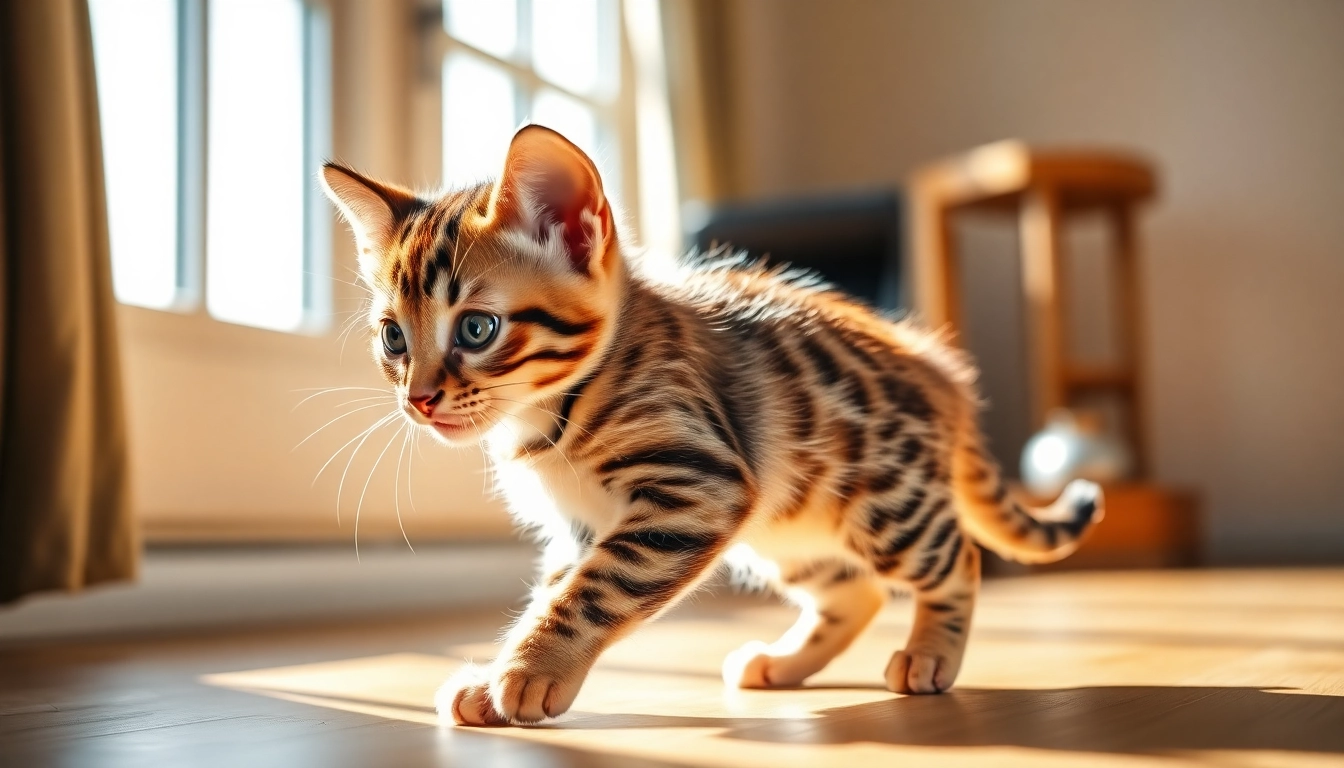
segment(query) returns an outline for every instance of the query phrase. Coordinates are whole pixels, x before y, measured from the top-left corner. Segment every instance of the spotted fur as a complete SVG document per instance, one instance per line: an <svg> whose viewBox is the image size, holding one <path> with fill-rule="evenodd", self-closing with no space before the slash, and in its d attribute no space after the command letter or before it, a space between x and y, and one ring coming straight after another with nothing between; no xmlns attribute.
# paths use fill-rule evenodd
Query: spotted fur
<svg viewBox="0 0 1344 768"><path fill-rule="evenodd" d="M527 127L515 137L500 182L427 198L375 182L337 165L327 166L327 188L356 233L364 279L372 290L373 357L402 398L409 420L453 443L481 443L494 462L500 489L518 520L542 533L546 554L530 608L511 628L497 660L487 668L469 667L444 686L439 711L461 724L533 722L565 712L602 649L693 590L722 561L793 598L804 609L798 624L774 644L750 643L725 660L725 681L745 687L794 686L822 668L870 622L894 584L913 589L917 611L909 643L888 662L885 682L897 693L934 693L950 687L961 663L979 578L979 543L1020 561L1043 562L1068 555L1102 511L1096 486L1077 483L1050 509L1028 510L1010 494L978 431L974 370L963 355L909 322L893 322L836 292L798 276L733 262L692 261L660 275L623 248L593 163L565 139L544 128ZM443 332L470 311L498 317L497 338L479 351L454 343ZM406 333L407 352L385 352L378 329L391 321Z"/></svg>

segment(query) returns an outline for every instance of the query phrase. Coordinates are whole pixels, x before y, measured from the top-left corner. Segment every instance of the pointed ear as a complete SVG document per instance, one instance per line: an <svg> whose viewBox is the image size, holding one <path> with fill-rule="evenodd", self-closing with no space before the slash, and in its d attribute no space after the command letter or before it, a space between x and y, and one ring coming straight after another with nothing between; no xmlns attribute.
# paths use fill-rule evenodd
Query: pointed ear
<svg viewBox="0 0 1344 768"><path fill-rule="evenodd" d="M322 174L324 191L350 225L356 240L361 268L368 272L382 251L389 246L400 223L423 203L411 192L402 188L375 181L335 163L325 163Z"/></svg>
<svg viewBox="0 0 1344 768"><path fill-rule="evenodd" d="M541 126L529 125L519 130L512 140L503 171L490 200L490 218L523 231L537 242L561 247L573 268L585 275L602 265L604 256L614 241L613 217L595 165L585 153L557 132Z"/></svg>

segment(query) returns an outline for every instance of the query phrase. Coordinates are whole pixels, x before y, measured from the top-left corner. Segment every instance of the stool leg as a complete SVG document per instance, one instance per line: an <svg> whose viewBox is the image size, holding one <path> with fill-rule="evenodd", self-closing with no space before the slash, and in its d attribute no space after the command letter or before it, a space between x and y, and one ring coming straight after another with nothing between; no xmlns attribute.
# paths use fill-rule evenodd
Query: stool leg
<svg viewBox="0 0 1344 768"><path fill-rule="evenodd" d="M1146 422L1146 404L1142 384L1142 348L1143 342L1139 255L1134 205L1119 204L1111 208L1110 215L1113 226L1113 244L1116 252L1115 273L1119 313L1119 327L1123 364L1129 372L1129 395L1126 414L1128 438L1133 449L1135 477L1145 477L1148 469Z"/></svg>
<svg viewBox="0 0 1344 768"><path fill-rule="evenodd" d="M913 190L911 202L911 218L913 227L914 257L912 263L914 308L923 323L934 330L948 328L954 332L958 331L961 322L959 292L959 280L951 220L951 212L934 191L921 189L917 184Z"/></svg>
<svg viewBox="0 0 1344 768"><path fill-rule="evenodd" d="M1042 429L1051 410L1065 405L1065 344L1062 294L1064 274L1061 235L1061 211L1057 194L1052 188L1033 187L1025 193L1020 221L1021 257L1024 292L1024 309L1027 331L1028 372L1032 406L1031 413L1034 428Z"/></svg>

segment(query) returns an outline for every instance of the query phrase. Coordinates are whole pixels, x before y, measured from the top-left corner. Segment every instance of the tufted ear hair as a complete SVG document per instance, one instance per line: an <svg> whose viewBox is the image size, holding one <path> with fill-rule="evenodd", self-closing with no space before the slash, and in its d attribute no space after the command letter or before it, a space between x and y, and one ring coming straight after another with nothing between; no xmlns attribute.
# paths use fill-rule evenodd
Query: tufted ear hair
<svg viewBox="0 0 1344 768"><path fill-rule="evenodd" d="M571 266L580 273L589 274L605 266L605 256L615 239L613 217L596 166L585 153L557 132L539 125L528 125L519 130L511 141L504 168L490 199L489 216L503 225L518 229L540 244L562 251Z"/></svg>
<svg viewBox="0 0 1344 768"><path fill-rule="evenodd" d="M398 227L409 215L426 204L409 191L397 186L375 181L339 164L328 162L323 167L322 178L324 191L350 225L356 240L361 271L370 274L394 239Z"/></svg>

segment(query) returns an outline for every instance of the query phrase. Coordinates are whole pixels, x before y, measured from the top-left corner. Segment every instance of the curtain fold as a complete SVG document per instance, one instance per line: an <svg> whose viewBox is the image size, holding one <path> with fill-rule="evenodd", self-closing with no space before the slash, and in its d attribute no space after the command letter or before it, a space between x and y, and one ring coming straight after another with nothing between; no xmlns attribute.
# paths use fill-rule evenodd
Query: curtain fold
<svg viewBox="0 0 1344 768"><path fill-rule="evenodd" d="M138 544L128 492L126 432L118 358L91 33L85 0L0 0L0 604L43 590L70 590L136 575Z"/></svg>

